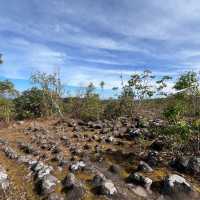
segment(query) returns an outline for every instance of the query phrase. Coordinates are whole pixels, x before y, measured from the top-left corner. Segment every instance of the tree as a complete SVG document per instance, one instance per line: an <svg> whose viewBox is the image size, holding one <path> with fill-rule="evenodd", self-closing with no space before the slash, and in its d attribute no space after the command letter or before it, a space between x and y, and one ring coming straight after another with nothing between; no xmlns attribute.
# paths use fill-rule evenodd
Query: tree
<svg viewBox="0 0 200 200"><path fill-rule="evenodd" d="M198 80L197 73L192 71L189 71L185 73L180 76L175 84L174 88L177 90L180 90L193 87L196 88L199 86Z"/></svg>
<svg viewBox="0 0 200 200"><path fill-rule="evenodd" d="M136 107L133 109L139 109L143 100L150 98L154 95L155 91L153 86L152 81L155 77L156 76L153 76L151 71L149 70L144 70L144 72L140 73L135 73L133 74L128 82L128 85L126 85L123 87L122 96L125 96L129 102L129 104L131 103L132 109L131 107L132 111L134 106ZM133 102L132 103L130 99L131 97ZM132 113L133 115L133 112Z"/></svg>
<svg viewBox="0 0 200 200"><path fill-rule="evenodd" d="M1 119L2 119L8 123L10 123L9 122L14 110L13 107L14 107L13 104L12 99L17 96L18 93L14 86L14 85L11 81L7 80L3 80L5 81L0 81L0 115Z"/></svg>
<svg viewBox="0 0 200 200"><path fill-rule="evenodd" d="M105 84L105 82L103 81L100 82L101 91L102 99L103 97L103 92Z"/></svg>
<svg viewBox="0 0 200 200"><path fill-rule="evenodd" d="M140 101L144 100L144 99L152 97L155 92L153 88L152 81L155 77L156 76L150 75L153 73L149 70L145 70L144 72L140 73L136 73L132 75L131 74L131 78L128 82L128 86L132 89L132 91L134 98Z"/></svg>
<svg viewBox="0 0 200 200"><path fill-rule="evenodd" d="M166 98L167 94L164 90L167 86L167 81L171 80L173 78L169 76L163 76L161 79L156 81L157 85L158 85L157 90L159 96L162 97L160 96L165 96Z"/></svg>
<svg viewBox="0 0 200 200"><path fill-rule="evenodd" d="M185 108L187 108L189 116L190 115L199 115L200 110L199 106L199 102L200 90L199 85L198 74L197 73L192 71L189 71L181 75L180 76L176 82L174 86L174 87L178 92L175 96L175 97L177 100L177 101L181 102L182 105L185 105Z"/></svg>
<svg viewBox="0 0 200 200"><path fill-rule="evenodd" d="M87 87L86 86L86 91L85 96L86 98L92 96L94 91L96 90L94 89L96 89L94 84L93 84L91 81Z"/></svg>
<svg viewBox="0 0 200 200"><path fill-rule="evenodd" d="M15 99L14 98L14 103L17 116L15 116L19 119L33 118L42 117L45 112L44 109L46 109L43 104L44 103L43 98L43 92L41 89L33 88L32 89L24 91L21 96L20 96Z"/></svg>
<svg viewBox="0 0 200 200"><path fill-rule="evenodd" d="M56 113L63 117L63 115L60 108L61 102L61 96L63 93L63 87L60 80L59 75L58 73L50 74L43 73L39 72L37 72L31 76L31 80L33 84L39 85L43 93L43 104L46 109L44 115L48 116L54 114L52 113Z"/></svg>

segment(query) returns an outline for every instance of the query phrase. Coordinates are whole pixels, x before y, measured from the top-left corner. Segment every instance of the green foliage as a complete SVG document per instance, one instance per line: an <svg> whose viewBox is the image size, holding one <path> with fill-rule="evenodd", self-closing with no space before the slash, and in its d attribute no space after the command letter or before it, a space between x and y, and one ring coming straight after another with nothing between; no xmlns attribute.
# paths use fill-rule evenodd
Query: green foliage
<svg viewBox="0 0 200 200"><path fill-rule="evenodd" d="M190 72L187 72L181 75L175 84L174 88L177 90L180 90L192 87L197 87L198 85L198 80L197 73L192 71L188 71Z"/></svg>
<svg viewBox="0 0 200 200"><path fill-rule="evenodd" d="M61 117L63 117L62 111L61 110L62 106L61 95L63 94L64 90L60 80L59 73L49 74L38 72L31 76L31 80L33 84L35 84L39 85L39 88L41 88L43 98L42 102L44 107L43 115L46 116L50 116L55 113L59 115Z"/></svg>
<svg viewBox="0 0 200 200"><path fill-rule="evenodd" d="M184 143L182 142L187 142L190 135L191 135L192 131L190 125L185 121L182 121L178 122L178 123L166 126L166 127L159 130L159 134L168 135L172 136L175 140Z"/></svg>
<svg viewBox="0 0 200 200"><path fill-rule="evenodd" d="M2 80L4 81L0 81L0 96L3 97L14 97L18 94L17 90L16 90L14 85L11 81L7 80Z"/></svg>
<svg viewBox="0 0 200 200"><path fill-rule="evenodd" d="M156 81L156 83L158 86L157 85L157 90L158 94L156 95L159 95L161 98L161 96L165 96L166 98L167 94L168 93L164 92L164 90L167 86L167 81L171 80L173 78L169 76L163 76L161 79Z"/></svg>
<svg viewBox="0 0 200 200"><path fill-rule="evenodd" d="M9 99L4 98L0 98L0 119L8 123L9 123L10 119L14 116L14 108L13 101Z"/></svg>
<svg viewBox="0 0 200 200"><path fill-rule="evenodd" d="M94 94L95 95L90 95L90 96L84 99L83 99L80 111L80 118L85 121L91 121L89 120L94 121L100 119L101 113L102 115L101 111L102 113L101 101L98 95Z"/></svg>
<svg viewBox="0 0 200 200"><path fill-rule="evenodd" d="M178 122L182 117L184 109L183 105L179 103L174 104L176 105L171 105L166 108L163 112L164 117L169 121L167 122L174 124L178 123Z"/></svg>
<svg viewBox="0 0 200 200"><path fill-rule="evenodd" d="M24 91L21 96L17 97L14 101L15 109L16 113L16 117L19 119L34 118L40 117L43 116L44 111L42 110L44 109L43 102L43 93L41 89L33 88L32 89Z"/></svg>
<svg viewBox="0 0 200 200"><path fill-rule="evenodd" d="M149 70L145 70L144 72L139 74L140 73L136 73L132 75L131 74L131 78L128 82L128 85L132 90L133 95L136 99L141 101L142 100L146 98L148 98L152 97L155 92L151 83L151 81L156 77L154 76L153 76L151 71Z"/></svg>
<svg viewBox="0 0 200 200"><path fill-rule="evenodd" d="M200 131L200 119L197 119L193 121L192 124L193 128L195 128L195 129Z"/></svg>
<svg viewBox="0 0 200 200"><path fill-rule="evenodd" d="M18 94L16 90L15 89L14 85L11 81L7 80L3 80L5 81L0 81L0 116L1 120L6 121L8 123L13 115L14 114L13 110L13 106L12 99L13 98Z"/></svg>
<svg viewBox="0 0 200 200"><path fill-rule="evenodd" d="M108 100L108 103L107 101L104 109L104 113L103 115L106 119L113 120L111 119L116 119L121 116L121 113L120 104L118 100L114 100L110 99L112 100Z"/></svg>

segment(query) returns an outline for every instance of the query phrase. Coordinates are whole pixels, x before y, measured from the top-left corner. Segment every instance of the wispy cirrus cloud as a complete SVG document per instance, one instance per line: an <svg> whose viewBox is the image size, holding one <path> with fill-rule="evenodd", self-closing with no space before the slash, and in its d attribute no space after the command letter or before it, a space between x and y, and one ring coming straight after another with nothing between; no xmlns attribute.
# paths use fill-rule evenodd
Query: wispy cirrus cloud
<svg viewBox="0 0 200 200"><path fill-rule="evenodd" d="M0 10L0 51L5 55L5 62L0 69L1 76L8 78L28 79L31 73L38 70L50 73L60 66L62 78L64 82L72 85L87 84L90 80L97 84L102 80L106 80L108 89L120 84L119 75L123 73L126 80L132 72L140 72L145 69L148 68L160 77L166 73L175 77L183 71L190 70L200 70L200 37L199 33L200 17L200 4L198 0L171 0L167 1L161 0L136 0L132 1L128 0L109 0L105 1L79 0L75 1L71 0L36 0L28 1L24 0L6 1L0 0L1 5Z"/></svg>

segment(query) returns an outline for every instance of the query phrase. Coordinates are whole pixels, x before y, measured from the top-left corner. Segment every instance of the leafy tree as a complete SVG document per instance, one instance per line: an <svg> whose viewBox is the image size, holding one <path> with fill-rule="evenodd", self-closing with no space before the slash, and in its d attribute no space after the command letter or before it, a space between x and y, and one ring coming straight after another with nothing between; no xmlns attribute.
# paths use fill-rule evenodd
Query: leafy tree
<svg viewBox="0 0 200 200"><path fill-rule="evenodd" d="M188 88L195 87L195 88L199 86L198 80L197 73L192 71L189 71L185 73L180 76L175 84L174 88L177 90L180 90Z"/></svg>
<svg viewBox="0 0 200 200"><path fill-rule="evenodd" d="M158 86L157 87L157 91L159 96L163 96L166 97L167 95L166 91L165 93L164 90L167 86L167 81L171 80L173 78L169 76L163 76L161 79L156 81L156 82Z"/></svg>
<svg viewBox="0 0 200 200"><path fill-rule="evenodd" d="M85 97L87 98L93 95L93 94L95 90L96 89L94 84L92 82L90 83L89 84L86 88Z"/></svg>
<svg viewBox="0 0 200 200"><path fill-rule="evenodd" d="M63 115L60 108L61 108L61 96L63 93L63 87L60 80L58 73L50 74L43 73L39 72L37 72L31 76L31 80L33 84L39 85L42 91L43 97L42 102L43 100L43 106L45 107L43 115L48 116L54 114L52 113L56 113L63 117Z"/></svg>
<svg viewBox="0 0 200 200"><path fill-rule="evenodd" d="M13 106L12 99L17 96L18 93L14 86L14 85L11 81L7 80L3 80L5 81L0 81L0 115L1 119L2 119L8 123L9 123L10 119L14 112Z"/></svg>
<svg viewBox="0 0 200 200"><path fill-rule="evenodd" d="M154 76L153 76L151 71L150 70L146 70L142 73L136 73L132 75L131 74L131 78L128 82L128 86L132 89L133 96L138 100L141 101L147 98L149 98L153 96L155 92L152 84L152 80L156 77Z"/></svg>
<svg viewBox="0 0 200 200"><path fill-rule="evenodd" d="M43 92L41 89L33 88L32 89L24 91L21 96L20 96L15 99L14 98L14 102L17 118L20 119L33 118L42 117L45 112L44 109L46 109L43 104Z"/></svg>
<svg viewBox="0 0 200 200"><path fill-rule="evenodd" d="M184 105L186 109L186 113L191 116L195 116L199 114L200 112L199 102L200 90L199 85L198 74L197 73L192 71L189 71L181 75L180 76L175 84L174 88L179 92L175 95L176 101L178 101L183 105Z"/></svg>
<svg viewBox="0 0 200 200"><path fill-rule="evenodd" d="M152 84L152 80L155 78L150 70L145 70L144 72L140 73L135 73L133 74L128 82L128 84L123 86L122 91L122 93L120 97L121 103L122 113L124 109L124 108L129 110L128 111L129 115L133 116L134 111L133 110L139 109L143 100L149 98L151 98L154 94L155 92Z"/></svg>

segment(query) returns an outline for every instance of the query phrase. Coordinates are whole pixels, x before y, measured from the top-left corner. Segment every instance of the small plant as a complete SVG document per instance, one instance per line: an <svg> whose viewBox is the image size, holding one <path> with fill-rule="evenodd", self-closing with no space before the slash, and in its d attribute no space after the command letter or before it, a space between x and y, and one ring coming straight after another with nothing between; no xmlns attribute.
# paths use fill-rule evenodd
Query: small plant
<svg viewBox="0 0 200 200"><path fill-rule="evenodd" d="M179 103L175 104L177 105L171 105L166 108L163 113L164 117L168 120L169 123L173 124L177 124L178 122L182 117L184 109L183 105L182 105Z"/></svg>

